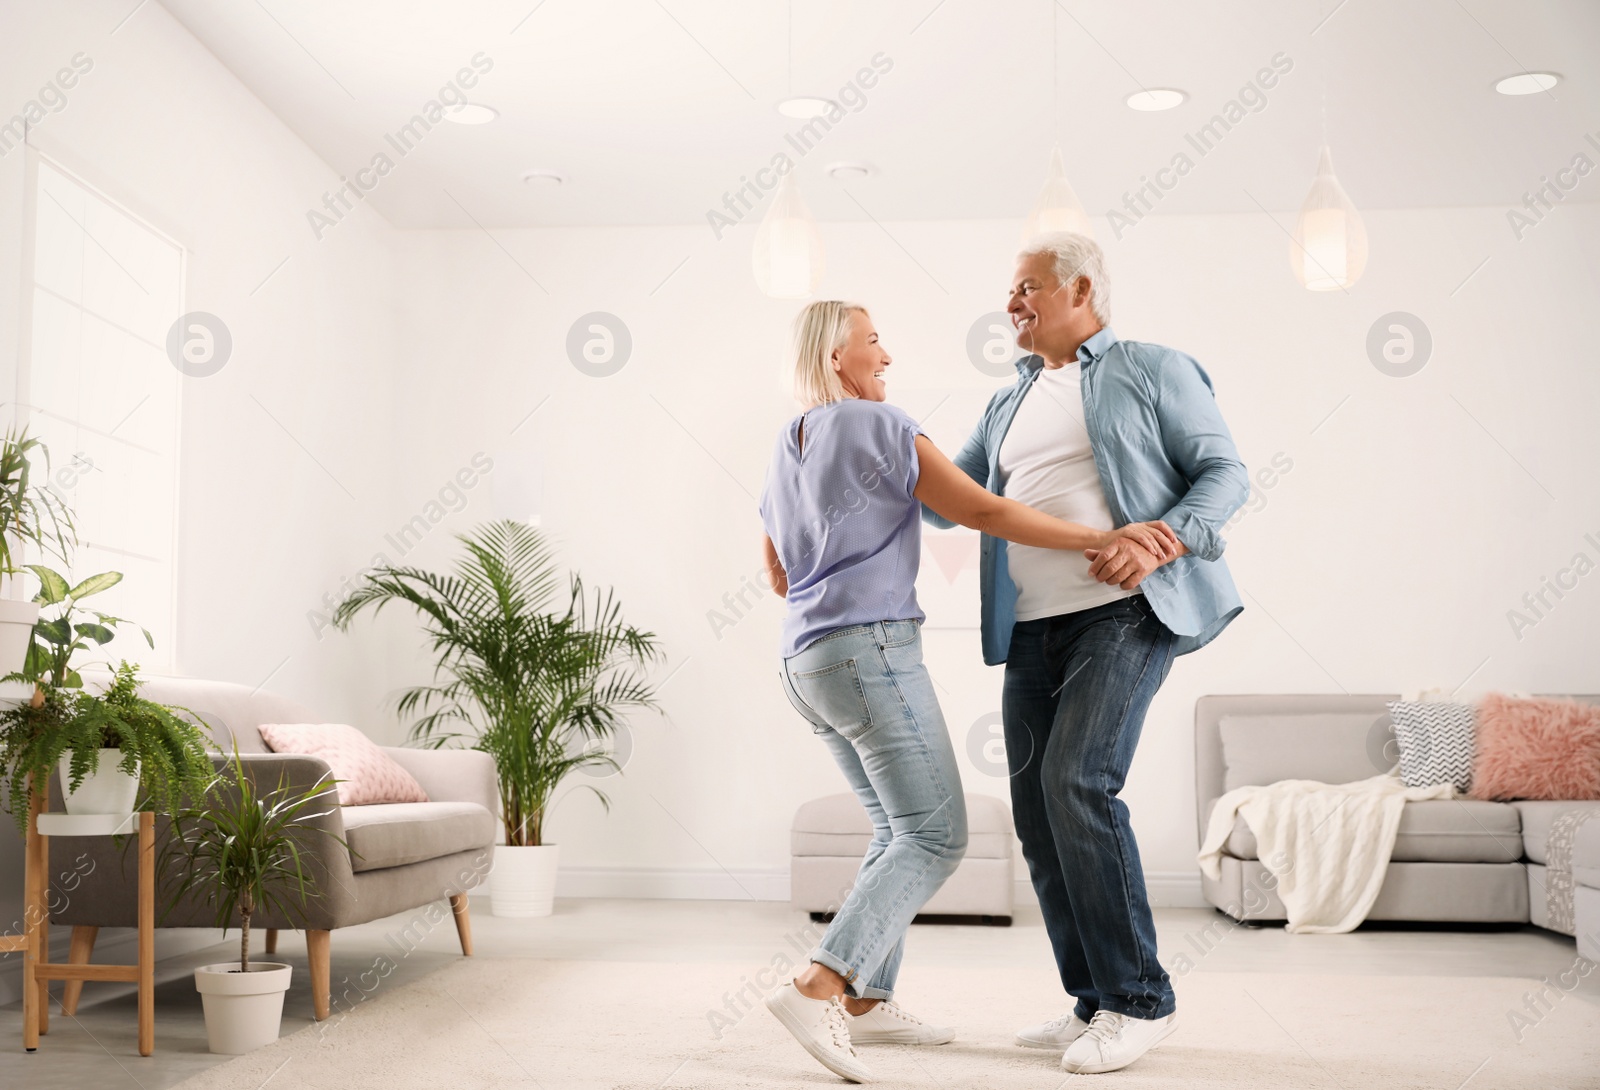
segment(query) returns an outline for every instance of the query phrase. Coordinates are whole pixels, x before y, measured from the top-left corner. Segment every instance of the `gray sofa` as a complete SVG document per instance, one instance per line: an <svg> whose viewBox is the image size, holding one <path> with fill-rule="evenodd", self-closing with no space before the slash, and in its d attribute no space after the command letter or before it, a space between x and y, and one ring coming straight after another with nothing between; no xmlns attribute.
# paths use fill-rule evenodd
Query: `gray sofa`
<svg viewBox="0 0 1600 1090"><path fill-rule="evenodd" d="M1382 889L1368 916L1369 920L1532 924L1549 928L1564 883L1549 871L1551 829L1563 812L1600 808L1600 802L1521 801L1491 802L1463 798L1407 803ZM1388 772L1398 757L1386 704L1400 697L1386 694L1328 695L1208 695L1197 700L1195 712L1196 818L1202 840L1216 799L1235 787L1297 778L1340 784ZM1258 858L1255 839L1241 817L1225 843L1221 879L1201 878L1207 901L1239 920L1276 921L1286 916L1272 876ZM1573 929L1557 928L1577 937L1580 954L1600 959L1600 818L1579 827L1571 851ZM1569 699L1600 704L1600 696L1574 696Z"/></svg>
<svg viewBox="0 0 1600 1090"><path fill-rule="evenodd" d="M267 949L273 949L278 929L305 930L316 1017L327 1018L330 1006L330 934L335 930L449 900L464 955L472 953L466 891L489 873L496 833L497 791L493 761L486 754L468 750L385 749L422 784L430 802L342 807L333 802L315 827L331 835L313 837L309 868L322 894L305 905L303 919L257 913L251 927L265 929ZM247 772L266 790L276 785L283 774L295 785L311 785L330 774L327 763L315 757L269 753L257 731L260 723L311 723L328 721L281 697L233 684L188 679L150 678L141 692L151 699L192 710L210 726L218 751L229 754L236 742ZM75 889L56 889L50 922L73 926L72 960L87 960L98 927L129 927L137 924L133 859L109 838L78 838L58 850L88 859L75 869ZM157 922L162 927L212 927L216 918L192 895ZM104 684L104 676L85 675L89 686ZM69 1011L80 989L68 984ZM51 795L59 809L59 784Z"/></svg>

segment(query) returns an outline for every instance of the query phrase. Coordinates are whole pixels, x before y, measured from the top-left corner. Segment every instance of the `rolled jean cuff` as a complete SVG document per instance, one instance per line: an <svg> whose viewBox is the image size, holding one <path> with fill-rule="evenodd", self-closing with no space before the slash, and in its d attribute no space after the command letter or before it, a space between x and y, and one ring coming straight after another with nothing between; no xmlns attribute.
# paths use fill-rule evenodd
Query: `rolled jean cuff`
<svg viewBox="0 0 1600 1090"><path fill-rule="evenodd" d="M810 955L810 960L835 972L845 979L847 994L858 999L890 1000L893 995L892 991L865 985L856 970L841 959L819 946Z"/></svg>
<svg viewBox="0 0 1600 1090"><path fill-rule="evenodd" d="M1144 1007L1113 997L1102 997L1099 1009L1141 1020L1153 1020L1163 1018L1173 1013L1176 1007L1175 997L1167 996L1158 1004L1153 1012Z"/></svg>

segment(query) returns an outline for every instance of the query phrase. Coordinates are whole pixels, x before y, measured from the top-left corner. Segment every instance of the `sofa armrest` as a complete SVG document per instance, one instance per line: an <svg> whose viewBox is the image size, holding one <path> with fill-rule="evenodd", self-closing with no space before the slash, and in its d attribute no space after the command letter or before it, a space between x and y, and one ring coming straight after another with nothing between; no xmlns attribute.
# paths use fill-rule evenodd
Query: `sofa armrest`
<svg viewBox="0 0 1600 1090"><path fill-rule="evenodd" d="M240 753L239 758L247 775L254 783L258 795L263 795L276 789L282 781L290 790L303 790L325 781L327 786L323 794L314 805L314 812L321 815L306 823L306 827L344 840L345 832L335 779L331 768L325 760L317 756L282 753ZM232 765L232 755L212 754L213 767L220 772Z"/></svg>
<svg viewBox="0 0 1600 1090"><path fill-rule="evenodd" d="M329 782L327 799L319 799L312 811L318 816L306 822L306 834L300 837L306 871L318 893L292 915L281 917L269 910L257 910L254 927L332 929L357 916L355 883L342 814L327 762L304 754L242 753L239 760L261 795L276 789L281 780L292 788L309 788L325 778ZM53 855L50 898L52 921L63 924L122 927L137 925L137 855L132 838L87 837L61 842L59 857ZM175 874L163 875L163 887L157 891L157 927L214 927L216 911L207 904L203 889L194 891L174 905L170 901ZM170 818L157 817L157 852L165 851L170 841ZM213 766L219 771L233 759L213 754Z"/></svg>
<svg viewBox="0 0 1600 1090"><path fill-rule="evenodd" d="M427 749L404 747L384 747L385 752L417 779L431 801L472 802L481 805L498 820L500 814L497 779L494 761L488 754L476 750L455 748Z"/></svg>

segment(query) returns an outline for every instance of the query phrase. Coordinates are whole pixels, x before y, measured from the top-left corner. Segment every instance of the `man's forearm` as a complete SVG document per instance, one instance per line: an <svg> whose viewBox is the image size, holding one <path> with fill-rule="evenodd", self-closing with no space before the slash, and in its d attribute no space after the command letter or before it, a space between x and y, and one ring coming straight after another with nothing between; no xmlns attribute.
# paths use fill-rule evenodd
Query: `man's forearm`
<svg viewBox="0 0 1600 1090"><path fill-rule="evenodd" d="M1206 467L1179 501L1160 517L1171 527L1188 551L1207 561L1219 559L1225 547L1220 530L1248 497L1248 479L1243 462L1219 458Z"/></svg>

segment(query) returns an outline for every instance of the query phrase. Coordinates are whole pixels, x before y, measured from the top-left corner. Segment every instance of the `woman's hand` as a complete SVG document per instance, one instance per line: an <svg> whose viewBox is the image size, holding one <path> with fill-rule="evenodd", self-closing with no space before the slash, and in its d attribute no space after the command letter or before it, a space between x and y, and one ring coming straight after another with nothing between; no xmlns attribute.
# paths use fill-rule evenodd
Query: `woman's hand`
<svg viewBox="0 0 1600 1090"><path fill-rule="evenodd" d="M1139 545L1163 563L1171 561L1186 551L1172 529L1162 519L1144 522L1130 523L1107 533L1102 548L1121 538L1126 538Z"/></svg>

